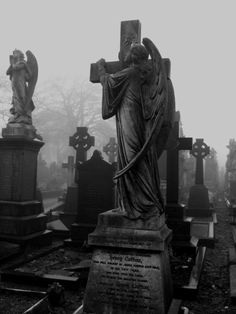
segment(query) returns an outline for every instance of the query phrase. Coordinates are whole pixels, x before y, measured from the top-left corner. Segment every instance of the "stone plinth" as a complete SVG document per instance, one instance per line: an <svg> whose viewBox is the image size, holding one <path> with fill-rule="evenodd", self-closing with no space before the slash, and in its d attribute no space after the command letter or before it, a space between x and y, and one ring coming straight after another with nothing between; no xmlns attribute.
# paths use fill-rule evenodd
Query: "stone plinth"
<svg viewBox="0 0 236 314"><path fill-rule="evenodd" d="M44 144L43 142L30 140L22 138L15 138L6 138L0 139L0 200L11 201L31 201L36 199L36 187L37 165L37 157L39 150Z"/></svg>
<svg viewBox="0 0 236 314"><path fill-rule="evenodd" d="M186 214L187 216L198 217L208 217L212 216L213 211L210 208L210 204L209 199L208 190L205 185L201 184L196 184L190 188L190 191L188 203L188 207L186 210Z"/></svg>
<svg viewBox="0 0 236 314"><path fill-rule="evenodd" d="M171 243L181 241L189 242L191 237L190 233L191 227L191 222L187 221L184 220L185 208L186 207L179 204L173 203L168 203L165 208L165 212L167 216L167 224L169 228L173 231L173 242Z"/></svg>
<svg viewBox="0 0 236 314"><path fill-rule="evenodd" d="M25 244L30 241L40 244L49 244L51 232L46 230L47 217L43 214L42 203L37 200L36 189L37 167L37 158L39 150L45 144L40 141L36 141L29 137L30 128L28 128L16 126L3 129L4 138L0 139L0 239L21 244Z"/></svg>
<svg viewBox="0 0 236 314"><path fill-rule="evenodd" d="M84 299L84 313L94 313L101 314L115 313L139 314L148 313L152 314L156 313L163 314L167 312L172 299L172 282L171 278L168 251L168 244L171 238L171 232L164 223L164 214L160 219L154 218L147 221L137 220L130 220L123 216L120 212L109 211L99 215L97 227L93 233L88 236L88 244L94 247L93 257Z"/></svg>

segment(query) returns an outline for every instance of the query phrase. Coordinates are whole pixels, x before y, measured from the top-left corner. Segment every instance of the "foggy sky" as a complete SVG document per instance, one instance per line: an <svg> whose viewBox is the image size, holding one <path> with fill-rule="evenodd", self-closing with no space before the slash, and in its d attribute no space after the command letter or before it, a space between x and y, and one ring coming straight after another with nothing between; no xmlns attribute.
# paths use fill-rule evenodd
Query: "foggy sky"
<svg viewBox="0 0 236 314"><path fill-rule="evenodd" d="M29 49L35 54L39 64L39 86L46 80L62 77L69 79L77 78L88 81L90 64L103 57L108 61L116 60L119 49L120 33L120 21L125 20L139 19L142 24L142 37L149 37L156 45L163 56L171 59L172 67L171 75L176 97L176 108L180 110L185 135L195 138L204 138L206 143L217 150L220 163L224 165L227 152L226 146L230 138L236 138L236 95L235 91L236 47L235 40L236 24L235 11L236 7L235 0L194 0L163 1L113 0L48 0L34 1L0 0L0 18L1 40L0 57L0 75L4 75L9 64L9 56L15 48L25 51Z"/></svg>

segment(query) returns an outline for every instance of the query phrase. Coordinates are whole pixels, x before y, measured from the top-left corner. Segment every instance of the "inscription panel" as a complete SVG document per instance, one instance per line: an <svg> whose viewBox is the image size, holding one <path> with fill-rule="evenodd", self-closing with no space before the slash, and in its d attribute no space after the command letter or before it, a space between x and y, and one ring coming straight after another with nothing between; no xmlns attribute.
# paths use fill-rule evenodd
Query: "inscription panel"
<svg viewBox="0 0 236 314"><path fill-rule="evenodd" d="M161 305L163 297L162 288L163 283L161 273L161 263L159 254L140 254L135 251L123 252L122 253L112 250L104 250L98 249L94 251L93 260L93 265L90 272L85 297L84 308L85 312L106 313L127 313L147 313L151 314L158 313L164 313Z"/></svg>

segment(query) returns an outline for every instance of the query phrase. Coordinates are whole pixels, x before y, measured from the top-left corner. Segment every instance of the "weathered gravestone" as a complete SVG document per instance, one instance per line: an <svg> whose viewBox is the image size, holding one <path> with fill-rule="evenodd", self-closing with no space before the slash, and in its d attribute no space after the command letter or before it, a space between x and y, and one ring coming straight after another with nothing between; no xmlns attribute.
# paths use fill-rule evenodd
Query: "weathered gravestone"
<svg viewBox="0 0 236 314"><path fill-rule="evenodd" d="M34 108L32 97L37 80L38 70L37 62L33 54L29 51L26 52L27 58L27 63L24 59L24 54L18 50L14 50L13 55L9 57L11 64L7 72L11 79L13 95L12 98L12 107L10 111L12 115L7 123L7 127L2 130L3 139L0 139L0 238L5 240L22 244L29 242L36 242L39 244L50 243L51 239L51 232L46 230L46 223L47 219L42 210L42 203L37 201L36 190L37 166L37 158L39 150L44 144L41 137L37 134L32 122L31 112ZM31 75L26 75L27 67L31 70ZM19 64L21 68L20 74L18 68Z"/></svg>
<svg viewBox="0 0 236 314"><path fill-rule="evenodd" d="M209 199L208 190L204 184L204 178L203 161L205 157L209 154L210 150L209 146L204 143L203 139L196 139L196 141L193 145L193 149L192 149L191 153L196 159L196 163L195 184L190 189L189 197L188 202L188 207L186 211L186 215L193 217L208 217L212 216L212 210L210 210L210 204Z"/></svg>
<svg viewBox="0 0 236 314"><path fill-rule="evenodd" d="M65 208L64 212L60 214L60 218L64 224L69 228L75 220L77 215L78 205L78 166L87 160L87 151L93 146L95 142L95 138L88 133L88 127L77 127L76 133L69 138L69 146L72 146L76 151L76 160L75 165L71 155L69 160L67 166L70 173L70 180L71 184L68 185L67 191L66 195ZM64 167L66 166L64 163Z"/></svg>
<svg viewBox="0 0 236 314"><path fill-rule="evenodd" d="M171 231L166 227L163 203L159 188L157 162L160 151L157 145L152 145L157 139L163 126L164 111L167 104L167 79L161 56L152 42L147 38L143 40L144 46L140 45L140 21L126 21L121 23L120 63L105 63L103 59L91 67L91 81L101 81L103 85L103 118L108 118L117 114L118 146L118 171L115 178L118 180L119 208L99 215L96 229L88 238L88 242L94 249L91 267L85 293L83 313L96 313L100 314L117 313L137 313L162 314L167 313L172 299L172 285L170 273L168 250L168 243L171 237ZM146 80L146 86L142 90L140 86L142 79L138 70L140 66L144 66L143 70L152 71L156 86L152 85L153 98L150 104L148 96L151 91L150 81ZM118 69L125 69L112 76L106 75L105 72L114 73ZM143 96L147 96L141 107L140 92ZM119 79L125 84L120 83L119 88L113 89ZM151 56L151 60L147 62L148 50ZM126 111L126 100L130 104ZM132 60L137 68L131 66ZM154 107L157 111L153 112Z"/></svg>
<svg viewBox="0 0 236 314"><path fill-rule="evenodd" d="M176 111L174 126L169 137L170 144L167 150L167 183L166 200L166 204L167 224L169 228L173 230L173 241L190 241L190 222L184 220L184 213L185 207L179 203L179 150L192 150L192 138L186 137L179 137L180 121L180 113Z"/></svg>
<svg viewBox="0 0 236 314"><path fill-rule="evenodd" d="M78 204L76 222L71 227L71 238L74 243L83 244L83 242L87 240L88 234L94 230L97 223L97 219L99 214L114 207L114 183L113 179L114 173L114 167L105 161L103 159L101 153L97 150L95 150L90 160L86 161L78 166L79 177L78 182Z"/></svg>

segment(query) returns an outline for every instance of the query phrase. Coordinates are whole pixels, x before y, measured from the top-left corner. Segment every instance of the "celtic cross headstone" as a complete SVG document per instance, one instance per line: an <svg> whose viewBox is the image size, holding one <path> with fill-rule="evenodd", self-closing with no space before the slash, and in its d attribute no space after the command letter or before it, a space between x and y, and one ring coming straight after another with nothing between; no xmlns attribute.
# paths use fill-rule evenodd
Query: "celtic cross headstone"
<svg viewBox="0 0 236 314"><path fill-rule="evenodd" d="M106 144L103 148L103 152L105 152L108 157L109 162L112 164L116 161L118 149L118 144L117 146L116 139L113 137L111 137L108 143L109 144Z"/></svg>
<svg viewBox="0 0 236 314"><path fill-rule="evenodd" d="M210 148L204 143L203 139L199 139L201 138L195 140L197 141L193 144L193 147L191 151L191 155L193 155L196 159L196 169L195 180L195 184L204 184L204 179L203 162L204 158L210 153Z"/></svg>

